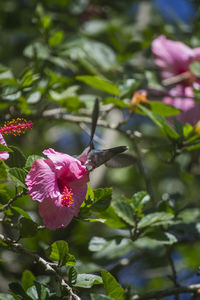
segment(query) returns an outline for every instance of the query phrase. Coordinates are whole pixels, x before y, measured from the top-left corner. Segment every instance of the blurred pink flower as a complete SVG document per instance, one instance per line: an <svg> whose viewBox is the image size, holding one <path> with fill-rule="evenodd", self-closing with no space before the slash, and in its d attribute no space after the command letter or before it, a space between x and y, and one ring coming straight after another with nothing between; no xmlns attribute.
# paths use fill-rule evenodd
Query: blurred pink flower
<svg viewBox="0 0 200 300"><path fill-rule="evenodd" d="M0 160L7 160L9 157L9 153L7 152L0 152ZM0 132L0 144L7 146L7 145L2 135L1 134Z"/></svg>
<svg viewBox="0 0 200 300"><path fill-rule="evenodd" d="M163 34L155 39L152 43L152 51L155 56L155 64L162 69L162 76L164 79L172 77L183 73L188 72L188 79L183 81L182 83L188 85L195 80L195 76L190 70L190 64L195 61L200 61L200 47L193 49L182 43L183 42L168 40Z"/></svg>
<svg viewBox="0 0 200 300"><path fill-rule="evenodd" d="M168 85L173 85L175 86L168 91L168 96L164 97L162 101L166 103L182 110L184 112L179 115L175 117L183 123L189 122L187 123L195 124L200 118L200 104L196 104L194 100L194 96L193 87L198 90L200 87L200 79L193 74L190 69L190 64L195 61L200 61L200 47L193 49L181 42L177 41L168 40L165 36L161 35L152 42L152 51L155 56L155 64L160 67L162 71L161 74L164 82L168 82Z"/></svg>
<svg viewBox="0 0 200 300"><path fill-rule="evenodd" d="M67 226L71 221L73 217L78 215L79 209L83 201L84 201L87 190L87 183L89 180L89 173L87 168L77 159L67 154L57 152L50 148L42 152L49 158L44 160L40 159L35 160L29 173L26 178L26 183L28 187L29 194L33 200L39 201L39 213L43 220L45 227L54 230L58 228Z"/></svg>

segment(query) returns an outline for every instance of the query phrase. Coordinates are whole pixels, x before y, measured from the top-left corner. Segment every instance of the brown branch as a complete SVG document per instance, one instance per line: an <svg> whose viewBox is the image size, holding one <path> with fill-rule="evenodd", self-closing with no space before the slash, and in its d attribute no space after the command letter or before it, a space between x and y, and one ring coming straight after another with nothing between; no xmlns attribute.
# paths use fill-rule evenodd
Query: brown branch
<svg viewBox="0 0 200 300"><path fill-rule="evenodd" d="M4 205L0 207L0 212L2 212L6 210L11 206L13 202L17 200L17 198L21 197L22 195L26 194L26 192L24 189L23 191L17 194L16 195L15 197L9 200L9 202Z"/></svg>
<svg viewBox="0 0 200 300"><path fill-rule="evenodd" d="M164 297L169 296L176 295L184 293L195 293L200 294L200 284L195 284L193 285L183 286L166 289L162 290L158 290L154 292L149 292L142 295L136 295L132 297L132 300L141 300L156 299L160 299Z"/></svg>
<svg viewBox="0 0 200 300"><path fill-rule="evenodd" d="M185 80L189 80L191 77L191 72L189 71L187 71L183 73L177 75L163 80L162 83L165 86L176 84L181 82Z"/></svg>
<svg viewBox="0 0 200 300"><path fill-rule="evenodd" d="M65 110L64 109L56 108L57 109L52 109L44 111L43 113L43 117L47 118L51 118L56 119L63 120L76 123L83 123L91 124L92 122L90 117L78 116L67 114ZM106 121L102 120L98 120L98 125L109 128L109 124Z"/></svg>
<svg viewBox="0 0 200 300"><path fill-rule="evenodd" d="M31 257L34 261L42 266L45 270L47 272L55 276L58 280L61 286L65 288L69 294L71 298L72 299L77 300L81 300L73 291L72 289L65 281L57 272L56 269L54 269L52 264L44 259L34 252L28 249L23 247L21 244L14 242L10 239L5 237L4 235L0 234L0 239L2 242L7 244L9 248L13 250L22 254L25 254Z"/></svg>

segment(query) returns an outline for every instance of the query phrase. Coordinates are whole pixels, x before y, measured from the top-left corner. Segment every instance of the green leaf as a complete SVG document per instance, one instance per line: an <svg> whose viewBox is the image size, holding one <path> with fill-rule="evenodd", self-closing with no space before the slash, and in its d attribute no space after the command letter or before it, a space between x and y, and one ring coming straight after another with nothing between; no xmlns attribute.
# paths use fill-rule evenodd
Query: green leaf
<svg viewBox="0 0 200 300"><path fill-rule="evenodd" d="M94 236L91 240L89 244L89 245L88 249L93 252L97 252L102 250L106 245L108 243L104 238L100 237L96 237Z"/></svg>
<svg viewBox="0 0 200 300"><path fill-rule="evenodd" d="M26 189L25 180L27 174L23 169L17 168L10 168L9 170L9 174L10 174L13 180L17 185L21 186Z"/></svg>
<svg viewBox="0 0 200 300"><path fill-rule="evenodd" d="M63 91L59 93L57 91L51 90L49 93L50 99L53 101L57 102L64 107L69 111L75 111L79 109L82 105L82 104L79 99L77 93L78 88L79 90L79 86L75 85L76 86L71 86Z"/></svg>
<svg viewBox="0 0 200 300"><path fill-rule="evenodd" d="M147 215L140 220L138 224L138 227L139 229L144 228L150 226L155 226L160 225L169 224L170 222L174 217L174 215L170 213L164 212L154 212L156 213L151 213Z"/></svg>
<svg viewBox="0 0 200 300"><path fill-rule="evenodd" d="M24 218L26 217L22 217L20 220L20 236L23 238L32 237L36 235L37 233L37 224L30 219Z"/></svg>
<svg viewBox="0 0 200 300"><path fill-rule="evenodd" d="M13 282L9 284L9 285L10 290L14 293L14 295L20 296L20 300L21 298L21 296L23 300L34 300L30 297L29 297L23 289L21 285L17 282Z"/></svg>
<svg viewBox="0 0 200 300"><path fill-rule="evenodd" d="M150 197L147 193L146 191L141 191L137 193L136 193L132 196L131 203L130 203L134 209L142 209L143 206L150 201Z"/></svg>
<svg viewBox="0 0 200 300"><path fill-rule="evenodd" d="M101 294L91 294L91 300L115 300L115 299L105 295Z"/></svg>
<svg viewBox="0 0 200 300"><path fill-rule="evenodd" d="M149 101L148 104L150 107L152 112L161 115L159 116L163 116L167 117L176 115L180 113L181 111L178 109L172 106L171 106L159 101Z"/></svg>
<svg viewBox="0 0 200 300"><path fill-rule="evenodd" d="M109 206L106 210L102 212L98 215L98 219L95 220L98 222L100 222L106 224L108 226L115 228L125 228L126 226L126 225L117 214L112 206Z"/></svg>
<svg viewBox="0 0 200 300"><path fill-rule="evenodd" d="M64 265L69 266L74 266L76 263L76 259L75 258L72 254L68 253L67 260L66 264Z"/></svg>
<svg viewBox="0 0 200 300"><path fill-rule="evenodd" d="M34 285L35 276L34 276L32 272L28 270L24 270L23 274L22 275L22 285L24 290L27 291L27 289Z"/></svg>
<svg viewBox="0 0 200 300"><path fill-rule="evenodd" d="M156 240L160 242L160 244L165 245L171 245L177 242L177 239L173 234L166 232L161 231L156 229L152 232L148 233L147 234L146 236L152 239Z"/></svg>
<svg viewBox="0 0 200 300"><path fill-rule="evenodd" d="M131 98L134 92L139 86L141 82L141 80L136 80L132 78L127 78L129 79L125 79L123 82L119 84L120 93L120 97L123 98L128 97L126 98Z"/></svg>
<svg viewBox="0 0 200 300"><path fill-rule="evenodd" d="M49 294L49 290L46 285L39 283L41 282L35 281L35 286L37 291L38 297L39 300L45 300L50 299Z"/></svg>
<svg viewBox="0 0 200 300"><path fill-rule="evenodd" d="M8 177L8 174L7 169L5 164L1 159L0 161L0 183L5 181L5 183Z"/></svg>
<svg viewBox="0 0 200 300"><path fill-rule="evenodd" d="M27 292L28 295L34 300L39 299L38 296L38 295L35 285L34 285L30 287L29 287L26 292ZM45 300L47 300L46 298Z"/></svg>
<svg viewBox="0 0 200 300"><path fill-rule="evenodd" d="M158 90L162 89L162 87L158 80L158 79L155 74L156 73L148 70L146 72L145 70L145 75L148 82L148 86L151 88Z"/></svg>
<svg viewBox="0 0 200 300"><path fill-rule="evenodd" d="M194 63L191 63L189 67L192 72L193 73L198 77L200 77L200 62L196 61L192 62Z"/></svg>
<svg viewBox="0 0 200 300"><path fill-rule="evenodd" d="M90 288L94 285L98 284L102 284L103 282L101 277L97 275L89 274L78 274L77 277L76 282L73 286L77 287L86 288Z"/></svg>
<svg viewBox="0 0 200 300"><path fill-rule="evenodd" d="M104 99L104 104L113 104L118 107L121 108L128 108L129 106L129 104L124 103L121 99L112 97L108 97Z"/></svg>
<svg viewBox="0 0 200 300"><path fill-rule="evenodd" d="M111 94L114 95L119 95L120 93L119 89L111 82L108 81L100 78L96 76L90 76L84 75L86 76L76 76L76 79L81 81L93 87L101 90Z"/></svg>
<svg viewBox="0 0 200 300"><path fill-rule="evenodd" d="M70 61L78 61L85 69L93 74L98 74L101 70L106 71L114 70L119 69L117 62L116 55L112 48L105 44L97 41L86 38L82 38L78 37L78 38L72 40L71 42L67 41L62 47L64 49L61 54L70 58Z"/></svg>
<svg viewBox="0 0 200 300"><path fill-rule="evenodd" d="M12 208L14 210L27 219L31 220L31 218L28 213L21 208L15 206L11 206L11 210Z"/></svg>
<svg viewBox="0 0 200 300"><path fill-rule="evenodd" d="M42 17L41 21L42 25L45 30L49 29L52 23L52 19L51 16L45 15L47 16Z"/></svg>
<svg viewBox="0 0 200 300"><path fill-rule="evenodd" d="M37 58L42 60L47 59L50 57L50 50L47 45L37 42L35 42L28 46L24 49L23 53L26 57L31 58L37 57Z"/></svg>
<svg viewBox="0 0 200 300"><path fill-rule="evenodd" d="M0 152L6 152L4 151L8 152L12 152L14 151L10 148L2 144L0 144Z"/></svg>
<svg viewBox="0 0 200 300"><path fill-rule="evenodd" d="M106 209L110 204L112 197L112 188L101 188L93 190L94 196L94 200L93 204L91 208L96 211L101 211Z"/></svg>
<svg viewBox="0 0 200 300"><path fill-rule="evenodd" d="M200 149L200 143L197 143L197 144L190 146L189 145L186 149L189 151L193 151L199 149Z"/></svg>
<svg viewBox="0 0 200 300"><path fill-rule="evenodd" d="M33 163L36 159L46 159L44 157L36 155L32 155L28 156L28 157L26 161L25 168L31 168Z"/></svg>
<svg viewBox="0 0 200 300"><path fill-rule="evenodd" d="M66 264L68 260L68 256L69 252L68 243L64 241L60 240L55 242L48 248L47 252L46 252L49 258L53 260L58 261L60 266L64 265Z"/></svg>
<svg viewBox="0 0 200 300"><path fill-rule="evenodd" d="M192 133L193 129L192 125L191 125L187 123L186 123L183 128L183 134L185 138L186 136L186 138Z"/></svg>
<svg viewBox="0 0 200 300"><path fill-rule="evenodd" d="M92 206L91 205L94 201L94 193L92 188L88 185L87 186L87 191L85 199L84 205L88 206Z"/></svg>
<svg viewBox="0 0 200 300"><path fill-rule="evenodd" d="M176 140L179 139L179 135L169 126L165 118L159 115L152 112L147 108L143 105L139 104L138 107L154 122L158 127L164 135Z"/></svg>
<svg viewBox="0 0 200 300"><path fill-rule="evenodd" d="M14 300L13 296L9 294L1 293L0 294L0 300Z"/></svg>
<svg viewBox="0 0 200 300"><path fill-rule="evenodd" d="M121 201L119 200L115 201L114 201L112 205L117 215L128 224L132 226L135 226L134 215L134 211L132 207L129 203L124 200Z"/></svg>
<svg viewBox="0 0 200 300"><path fill-rule="evenodd" d="M10 156L6 163L9 167L23 168L25 164L26 159L24 155L19 148L18 148L14 146L10 146L10 147L13 151L14 152L10 153Z"/></svg>
<svg viewBox="0 0 200 300"><path fill-rule="evenodd" d="M125 298L125 292L121 285L117 282L115 278L107 271L106 270L102 270L101 273L105 289L107 293L107 295L115 299L116 300L124 300Z"/></svg>
<svg viewBox="0 0 200 300"><path fill-rule="evenodd" d="M31 86L34 81L39 78L39 75L34 74L32 69L28 68L29 69L26 69L21 78L20 83L20 87L23 88Z"/></svg>
<svg viewBox="0 0 200 300"><path fill-rule="evenodd" d="M58 31L56 32L49 38L48 42L50 47L55 47L59 45L61 43L62 43L64 36L63 32L62 31Z"/></svg>
<svg viewBox="0 0 200 300"><path fill-rule="evenodd" d="M72 266L69 270L68 275L70 284L75 284L77 279L77 270L73 267Z"/></svg>

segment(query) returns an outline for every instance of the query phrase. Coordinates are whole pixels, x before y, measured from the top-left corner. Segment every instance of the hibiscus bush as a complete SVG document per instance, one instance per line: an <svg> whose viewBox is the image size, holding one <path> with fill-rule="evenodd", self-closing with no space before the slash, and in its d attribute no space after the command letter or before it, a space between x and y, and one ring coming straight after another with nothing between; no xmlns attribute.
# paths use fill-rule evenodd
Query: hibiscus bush
<svg viewBox="0 0 200 300"><path fill-rule="evenodd" d="M10 0L0 3L0 31L1 35L0 56L0 272L0 299L47 300L68 299L72 300L89 299L94 300L199 299L200 229L199 191L200 169L200 46L199 23L200 13L198 1L177 0L133 1L67 0L23 1Z"/></svg>

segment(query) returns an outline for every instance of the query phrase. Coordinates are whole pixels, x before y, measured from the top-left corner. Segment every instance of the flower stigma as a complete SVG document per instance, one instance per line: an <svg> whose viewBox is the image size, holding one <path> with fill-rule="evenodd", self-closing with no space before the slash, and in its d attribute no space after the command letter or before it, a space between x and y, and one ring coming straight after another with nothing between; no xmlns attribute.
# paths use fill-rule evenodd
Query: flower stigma
<svg viewBox="0 0 200 300"><path fill-rule="evenodd" d="M71 207L74 201L72 197L73 197L73 194L71 188L69 189L65 186L63 191L61 199L61 203L62 205L67 207Z"/></svg>

